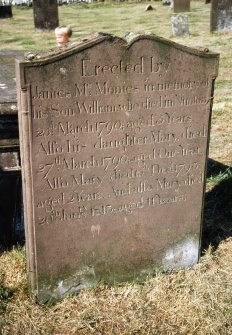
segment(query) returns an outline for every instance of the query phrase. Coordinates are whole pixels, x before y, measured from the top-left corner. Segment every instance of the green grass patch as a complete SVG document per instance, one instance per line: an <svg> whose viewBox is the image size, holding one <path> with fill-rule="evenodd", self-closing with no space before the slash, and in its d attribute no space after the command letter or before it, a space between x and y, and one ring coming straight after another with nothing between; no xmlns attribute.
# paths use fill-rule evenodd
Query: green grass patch
<svg viewBox="0 0 232 335"><path fill-rule="evenodd" d="M0 40L1 43L5 43L9 44L17 42L22 41L22 38L20 37L13 37L9 38L5 38Z"/></svg>
<svg viewBox="0 0 232 335"><path fill-rule="evenodd" d="M29 40L25 40L21 42L22 45L33 46L37 45L36 44L36 42L32 40L28 41Z"/></svg>
<svg viewBox="0 0 232 335"><path fill-rule="evenodd" d="M228 87L228 85L231 86L232 84L230 80L222 79L220 80L216 80L215 84L215 88L218 89Z"/></svg>
<svg viewBox="0 0 232 335"><path fill-rule="evenodd" d="M212 176L211 175L208 179L207 177L207 182L210 187L214 187L222 182L228 181L232 181L232 169L230 168L229 168L224 172L220 172L219 174Z"/></svg>

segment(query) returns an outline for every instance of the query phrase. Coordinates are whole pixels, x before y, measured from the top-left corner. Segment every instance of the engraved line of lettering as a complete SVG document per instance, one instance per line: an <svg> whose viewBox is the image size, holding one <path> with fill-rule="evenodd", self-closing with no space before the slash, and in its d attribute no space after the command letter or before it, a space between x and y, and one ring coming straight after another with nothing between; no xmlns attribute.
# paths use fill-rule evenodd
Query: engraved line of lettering
<svg viewBox="0 0 232 335"><path fill-rule="evenodd" d="M35 90L32 86L32 99L35 100L61 99L68 98L68 99L71 98L71 92L60 89L58 90L45 90L41 89L37 86L35 86Z"/></svg>
<svg viewBox="0 0 232 335"><path fill-rule="evenodd" d="M120 61L116 64L104 65L93 64L93 62L89 59L82 59L81 62L81 76L84 77L90 77L102 75L106 75L108 73L115 75L118 75L124 73L132 73L143 74L144 72L144 58L145 57L141 56L136 64L126 63L122 60L118 60Z"/></svg>
<svg viewBox="0 0 232 335"><path fill-rule="evenodd" d="M120 85L115 86L107 81L106 81L102 83L98 82L95 83L95 93L97 96L100 95L110 95L131 94L135 94L139 93L139 87L136 85L134 86L126 84L126 82L123 82L123 84L119 86Z"/></svg>
<svg viewBox="0 0 232 335"><path fill-rule="evenodd" d="M208 88L209 86L209 82L208 78L200 81L192 80L189 79L185 81L166 82L156 83L150 82L150 80L146 79L144 83L144 91L146 92L165 91L170 91L191 90L195 90L201 88Z"/></svg>
<svg viewBox="0 0 232 335"><path fill-rule="evenodd" d="M199 168L199 164L198 162L188 163L176 163L172 162L171 164L167 166L163 166L159 164L154 164L151 166L152 170L152 175L163 174L173 174L177 177L179 176L183 176L187 174L192 171L197 171Z"/></svg>
<svg viewBox="0 0 232 335"><path fill-rule="evenodd" d="M122 151L126 151L128 147L140 146L144 146L145 145L150 144L147 136L138 136L126 134L124 134L124 136L118 139L110 140L104 139L100 136L98 141L94 143L94 148L97 149L112 149L112 148L116 149L118 148L124 150Z"/></svg>
<svg viewBox="0 0 232 335"><path fill-rule="evenodd" d="M187 200L185 195L182 194L178 195L164 195L156 194L152 197L150 197L146 199L146 204L147 202L148 207L153 207L159 205L171 204L173 203L175 204L180 202L184 202Z"/></svg>
<svg viewBox="0 0 232 335"><path fill-rule="evenodd" d="M92 84L86 83L85 83L78 85L79 84L75 84L75 95L74 95L75 97L84 96L91 96Z"/></svg>
<svg viewBox="0 0 232 335"><path fill-rule="evenodd" d="M151 192L153 189L152 185L147 183L147 181L140 181L139 184L133 185L133 184L129 182L123 187L125 188L120 188L114 185L112 187L113 194L117 197L129 196L133 194L138 194L147 192Z"/></svg>
<svg viewBox="0 0 232 335"><path fill-rule="evenodd" d="M103 182L107 175L106 174L101 177L96 175L88 176L86 176L86 175L82 173L78 175L71 175L72 185L72 187L77 186L85 186L92 185L96 187L97 188L101 186Z"/></svg>
<svg viewBox="0 0 232 335"><path fill-rule="evenodd" d="M86 216L87 209L84 205L74 208L76 209L75 213L74 211L69 211L66 209L54 210L53 209L49 215L43 216L39 215L36 219L36 222L40 225L50 224L56 222L60 222L69 221L75 223L75 221L82 218Z"/></svg>
<svg viewBox="0 0 232 335"><path fill-rule="evenodd" d="M188 174L186 179L181 180L177 179L173 180L174 179L169 179L165 177L161 179L156 179L156 186L158 191L161 190L165 190L174 189L175 191L179 191L180 188L185 187L191 187L197 184L203 184L204 178L204 174L202 173L199 174L201 175L195 176Z"/></svg>
<svg viewBox="0 0 232 335"><path fill-rule="evenodd" d="M69 136L70 135L75 136L78 134L93 132L92 133L96 132L98 136L103 135L109 135L115 132L126 130L130 131L141 132L145 128L151 127L155 127L166 124L169 125L188 124L192 123L193 119L192 114L177 115L176 112L166 112L159 115L152 114L147 117L140 117L137 119L130 119L124 122L120 120L112 121L102 121L92 122L88 119L84 121L80 124L76 124L72 122L68 121L64 122L52 123L50 127L44 128L38 127L35 131L35 137L45 137L59 135Z"/></svg>
<svg viewBox="0 0 232 335"><path fill-rule="evenodd" d="M95 206L91 208L91 216L93 217L103 215L110 215L118 213L126 214L130 214L135 210L144 208L144 199L142 196L138 201L131 203L128 202L128 203L119 204L115 206L111 205L112 204L107 204Z"/></svg>

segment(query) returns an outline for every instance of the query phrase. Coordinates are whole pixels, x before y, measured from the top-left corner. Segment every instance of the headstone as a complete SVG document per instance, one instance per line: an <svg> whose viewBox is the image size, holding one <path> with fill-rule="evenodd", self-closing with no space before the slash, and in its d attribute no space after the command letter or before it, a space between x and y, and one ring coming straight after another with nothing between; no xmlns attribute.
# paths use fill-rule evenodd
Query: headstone
<svg viewBox="0 0 232 335"><path fill-rule="evenodd" d="M170 6L172 2L172 0L162 0L162 4L165 6Z"/></svg>
<svg viewBox="0 0 232 335"><path fill-rule="evenodd" d="M172 24L172 34L175 36L180 36L189 35L188 17L187 15L175 15L177 16L172 16L171 20Z"/></svg>
<svg viewBox="0 0 232 335"><path fill-rule="evenodd" d="M173 5L174 11L175 13L184 12L189 12L190 10L190 0L173 0Z"/></svg>
<svg viewBox="0 0 232 335"><path fill-rule="evenodd" d="M154 10L154 8L151 4L148 4L147 6L146 4L145 11L150 11Z"/></svg>
<svg viewBox="0 0 232 335"><path fill-rule="evenodd" d="M212 0L211 3L211 17L210 28L211 32L232 32L232 1L230 0Z"/></svg>
<svg viewBox="0 0 232 335"><path fill-rule="evenodd" d="M10 5L0 5L0 19L8 18L12 18L13 14L12 16L12 6Z"/></svg>
<svg viewBox="0 0 232 335"><path fill-rule="evenodd" d="M35 31L40 32L48 30L54 30L58 25L59 27L58 7L57 0L50 0L46 1L42 0L33 0L33 9L34 19Z"/></svg>
<svg viewBox="0 0 232 335"><path fill-rule="evenodd" d="M128 44L124 39L107 35L96 37L72 47L49 54L35 56L33 61L17 62L17 80L20 115L20 131L27 244L27 253L32 292L40 303L52 298L56 299L86 287L94 286L101 280L110 283L144 279L158 269L166 271L175 268L183 268L197 263L200 247L202 206L204 193L206 160L208 148L209 123L212 107L213 84L218 70L218 54L194 50L151 35L138 36Z"/></svg>

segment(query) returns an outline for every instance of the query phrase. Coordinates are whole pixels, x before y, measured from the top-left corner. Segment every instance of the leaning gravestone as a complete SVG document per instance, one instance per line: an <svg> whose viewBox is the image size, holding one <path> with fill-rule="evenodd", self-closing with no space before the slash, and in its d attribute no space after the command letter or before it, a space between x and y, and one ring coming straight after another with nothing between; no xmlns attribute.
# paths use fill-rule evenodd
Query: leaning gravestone
<svg viewBox="0 0 232 335"><path fill-rule="evenodd" d="M173 0L173 5L174 11L175 13L184 12L189 12L190 10L190 0Z"/></svg>
<svg viewBox="0 0 232 335"><path fill-rule="evenodd" d="M57 298L96 284L101 280L112 283L144 278L158 269L168 270L190 266L197 262L200 247L202 207L204 192L206 159L207 155L213 88L218 68L218 54L206 53L188 48L160 38L146 35L134 38L129 45L123 39L109 35L99 36L75 46L46 55L37 55L33 61L17 62L18 101L20 112L20 132L24 189L24 197L28 260L32 292L40 303L52 298Z"/></svg>
<svg viewBox="0 0 232 335"><path fill-rule="evenodd" d="M54 30L59 24L58 9L58 5L57 0L51 0L47 1L41 0L33 0L33 7L34 21L35 31L40 32L48 30Z"/></svg>
<svg viewBox="0 0 232 335"><path fill-rule="evenodd" d="M219 32L232 32L232 1L230 0L212 0L211 3L211 16L210 29L212 33L214 31Z"/></svg>

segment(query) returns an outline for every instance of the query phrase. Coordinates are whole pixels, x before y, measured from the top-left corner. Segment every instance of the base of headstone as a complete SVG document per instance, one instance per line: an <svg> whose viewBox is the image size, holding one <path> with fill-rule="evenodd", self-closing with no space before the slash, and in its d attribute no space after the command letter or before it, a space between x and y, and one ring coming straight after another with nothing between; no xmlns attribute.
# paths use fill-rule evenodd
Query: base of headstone
<svg viewBox="0 0 232 335"><path fill-rule="evenodd" d="M13 16L12 11L12 6L10 5L6 5L8 6L0 6L0 19L7 18L11 18Z"/></svg>

